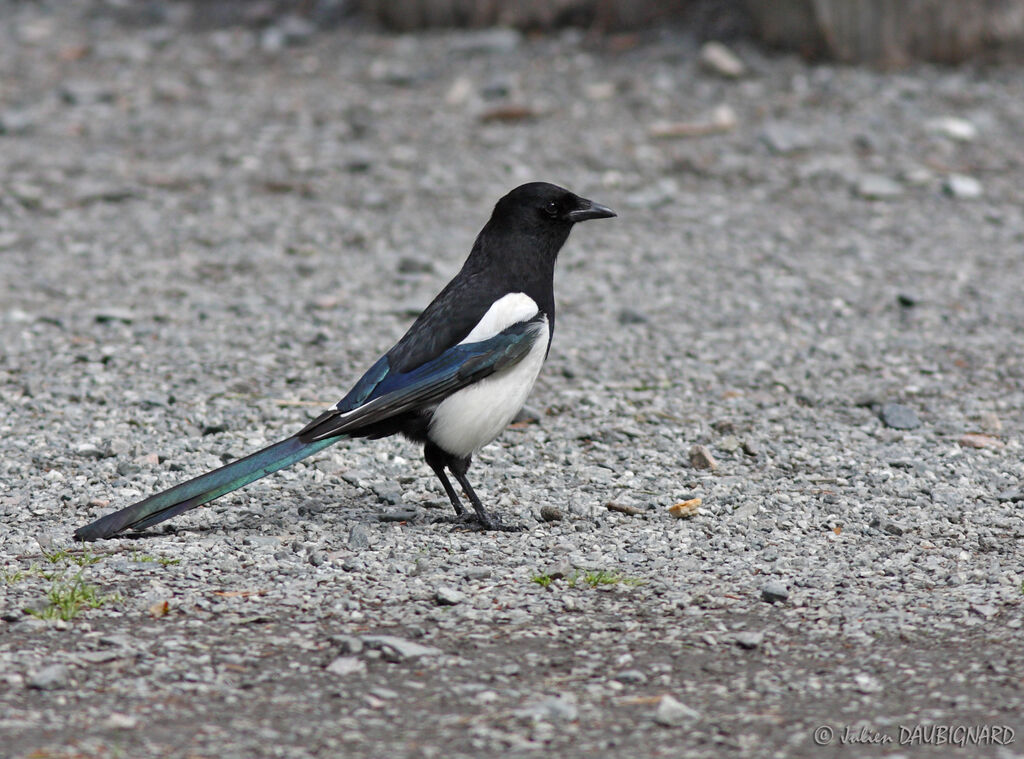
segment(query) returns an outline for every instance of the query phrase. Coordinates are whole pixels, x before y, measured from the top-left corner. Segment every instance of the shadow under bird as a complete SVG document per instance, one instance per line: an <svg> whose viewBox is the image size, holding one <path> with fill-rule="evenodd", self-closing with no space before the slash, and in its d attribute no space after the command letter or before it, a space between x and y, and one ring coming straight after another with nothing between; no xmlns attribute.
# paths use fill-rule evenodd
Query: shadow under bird
<svg viewBox="0 0 1024 759"><path fill-rule="evenodd" d="M398 434L424 444L424 458L441 483L458 516L470 519L445 470L452 473L472 506L477 521L485 528L498 529L501 523L487 512L466 476L474 454L497 437L521 409L547 356L555 323L553 280L556 258L576 222L616 216L611 209L552 184L537 182L519 186L499 200L460 271L425 309L402 338L363 375L346 396L291 437L110 514L76 530L75 539L87 541L110 537L128 529L140 531L208 502L303 459L345 438L378 438Z"/></svg>

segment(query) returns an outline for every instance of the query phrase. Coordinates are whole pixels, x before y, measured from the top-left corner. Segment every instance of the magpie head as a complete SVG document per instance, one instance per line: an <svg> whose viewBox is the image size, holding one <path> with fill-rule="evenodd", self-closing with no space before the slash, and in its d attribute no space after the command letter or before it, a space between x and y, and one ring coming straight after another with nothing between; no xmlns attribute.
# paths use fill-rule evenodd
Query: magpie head
<svg viewBox="0 0 1024 759"><path fill-rule="evenodd" d="M528 229L566 234L573 224L590 219L615 217L616 213L606 206L578 196L562 187L542 182L533 182L515 188L500 200L494 209L494 218L507 220Z"/></svg>

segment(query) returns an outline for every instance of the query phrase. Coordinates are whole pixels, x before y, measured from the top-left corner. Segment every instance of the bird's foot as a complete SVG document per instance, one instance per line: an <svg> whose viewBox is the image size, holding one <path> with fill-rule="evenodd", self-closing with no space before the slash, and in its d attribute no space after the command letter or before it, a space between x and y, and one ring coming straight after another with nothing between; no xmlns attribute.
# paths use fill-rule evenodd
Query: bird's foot
<svg viewBox="0 0 1024 759"><path fill-rule="evenodd" d="M496 517L488 515L485 521L479 518L476 520L482 530L491 531L512 532L510 533L520 532L525 529L522 525L512 522L504 522Z"/></svg>
<svg viewBox="0 0 1024 759"><path fill-rule="evenodd" d="M488 531L519 532L524 529L521 525L514 523L506 523L490 515L486 515L483 519L475 513L465 512L457 515L438 517L432 520L436 523L444 522L475 531Z"/></svg>

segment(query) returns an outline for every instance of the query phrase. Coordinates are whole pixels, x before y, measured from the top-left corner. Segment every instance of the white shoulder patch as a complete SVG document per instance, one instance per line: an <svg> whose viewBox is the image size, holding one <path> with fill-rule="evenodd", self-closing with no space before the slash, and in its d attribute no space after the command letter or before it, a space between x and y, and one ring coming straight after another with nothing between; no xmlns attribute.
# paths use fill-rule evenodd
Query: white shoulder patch
<svg viewBox="0 0 1024 759"><path fill-rule="evenodd" d="M495 301L477 324L460 344L478 342L491 338L514 324L531 319L539 312L539 308L533 299L521 292L508 294Z"/></svg>

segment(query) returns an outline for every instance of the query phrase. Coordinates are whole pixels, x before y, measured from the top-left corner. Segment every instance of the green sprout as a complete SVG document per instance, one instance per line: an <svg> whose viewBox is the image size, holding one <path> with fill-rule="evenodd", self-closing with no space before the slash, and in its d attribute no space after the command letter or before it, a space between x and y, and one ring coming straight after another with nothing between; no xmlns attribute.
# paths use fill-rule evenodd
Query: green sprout
<svg viewBox="0 0 1024 759"><path fill-rule="evenodd" d="M117 600L116 596L101 596L95 586L85 583L80 572L69 580L54 580L47 594L48 606L42 610L26 609L27 613L45 620L59 619L70 622L83 608L98 608L108 601Z"/></svg>

